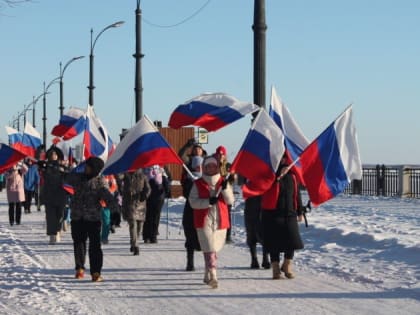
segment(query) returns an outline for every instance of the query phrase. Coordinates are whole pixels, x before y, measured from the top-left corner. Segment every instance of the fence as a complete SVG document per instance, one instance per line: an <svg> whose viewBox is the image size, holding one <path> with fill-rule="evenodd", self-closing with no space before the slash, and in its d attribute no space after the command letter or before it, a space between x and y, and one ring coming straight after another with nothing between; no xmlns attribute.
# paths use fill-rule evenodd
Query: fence
<svg viewBox="0 0 420 315"><path fill-rule="evenodd" d="M414 166L398 165L394 166L376 165L363 166L362 180L353 180L343 192L347 194L357 194L375 196L394 196L403 197L420 198L420 166Z"/></svg>

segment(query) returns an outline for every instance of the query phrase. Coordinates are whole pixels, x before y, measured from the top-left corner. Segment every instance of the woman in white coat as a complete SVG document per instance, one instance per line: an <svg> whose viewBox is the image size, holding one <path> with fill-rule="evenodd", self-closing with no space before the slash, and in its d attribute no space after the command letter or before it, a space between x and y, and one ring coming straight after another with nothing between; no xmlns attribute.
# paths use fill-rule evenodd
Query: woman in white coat
<svg viewBox="0 0 420 315"><path fill-rule="evenodd" d="M218 281L216 272L217 264L217 253L223 248L226 238L226 232L230 225L227 205L234 203L234 196L231 186L227 185L227 181L221 176L218 162L212 155L203 159L203 170L202 177L194 182L189 197L189 201L193 209L194 223L197 233L200 245L204 255L205 269L204 282L213 288L218 288Z"/></svg>

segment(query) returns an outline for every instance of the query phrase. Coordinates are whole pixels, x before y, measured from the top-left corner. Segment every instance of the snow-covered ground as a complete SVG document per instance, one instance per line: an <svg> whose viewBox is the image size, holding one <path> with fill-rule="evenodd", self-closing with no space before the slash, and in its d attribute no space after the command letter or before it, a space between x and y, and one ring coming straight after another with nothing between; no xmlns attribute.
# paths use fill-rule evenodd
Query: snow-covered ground
<svg viewBox="0 0 420 315"><path fill-rule="evenodd" d="M235 205L233 236L234 244L226 245L219 255L219 288L214 290L202 283L203 264L202 253L195 253L196 272L185 272L186 262L182 229L180 225L184 199L172 199L164 206L160 228L160 236L157 244L141 244L140 256L132 256L129 250L127 223L123 222L122 227L110 236L110 243L103 246L104 254L103 283L92 283L88 277L82 280L74 279L73 251L70 232L64 232L62 243L49 245L45 234L44 211L23 215L21 225L10 227L8 222L6 198L4 190L0 196L0 314L262 314L420 314L420 200L350 196L340 196L316 209L309 216L309 227L300 226L306 249L296 253L295 260L296 279L290 280L271 280L271 270L251 270L249 253L246 247L243 220L243 203L239 199Z"/></svg>

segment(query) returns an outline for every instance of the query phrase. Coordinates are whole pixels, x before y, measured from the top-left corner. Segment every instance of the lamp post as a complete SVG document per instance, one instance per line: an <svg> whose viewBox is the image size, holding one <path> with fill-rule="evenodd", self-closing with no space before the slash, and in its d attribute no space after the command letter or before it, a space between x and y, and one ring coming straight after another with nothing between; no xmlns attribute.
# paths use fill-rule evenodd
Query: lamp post
<svg viewBox="0 0 420 315"><path fill-rule="evenodd" d="M141 58L145 57L141 52L141 17L140 0L137 0L137 7L135 12L136 16L136 50L133 56L136 60L135 83L135 93L136 115L136 121L140 120L142 116L143 98L143 92L141 66Z"/></svg>
<svg viewBox="0 0 420 315"><path fill-rule="evenodd" d="M32 105L32 112L33 116L32 119L34 129L36 126L36 119L35 110L35 106L38 101L44 94L43 92L42 94L41 94L37 97L33 96L33 100L32 103L29 104Z"/></svg>
<svg viewBox="0 0 420 315"><path fill-rule="evenodd" d="M11 124L12 128L17 129L17 118L14 116L13 116Z"/></svg>
<svg viewBox="0 0 420 315"><path fill-rule="evenodd" d="M94 75L93 70L94 61L94 57L93 53L95 45L98 39L102 33L111 28L113 28L121 26L125 22L123 21L118 21L108 26L101 30L94 40L93 39L93 29L91 29L91 39L90 54L89 81L89 87L88 85L89 93L89 105L93 106L94 104L93 89L95 88L94 86L93 79Z"/></svg>
<svg viewBox="0 0 420 315"><path fill-rule="evenodd" d="M18 112L17 117L17 130L20 131L20 117L23 116L24 116L24 112Z"/></svg>
<svg viewBox="0 0 420 315"><path fill-rule="evenodd" d="M34 118L36 118L35 113L35 96L33 96L32 107L32 123L34 128L36 128L36 122L35 124L36 119Z"/></svg>
<svg viewBox="0 0 420 315"><path fill-rule="evenodd" d="M26 125L26 112L29 110L32 103L27 104L29 105L24 105L22 115L23 113L23 119L24 129Z"/></svg>
<svg viewBox="0 0 420 315"><path fill-rule="evenodd" d="M19 131L20 131L20 117L19 113L18 113L15 120L16 122L16 124L14 128Z"/></svg>
<svg viewBox="0 0 420 315"><path fill-rule="evenodd" d="M259 106L265 108L265 86L266 64L265 53L266 55L266 32L267 28L265 16L265 0L255 0L254 5L254 23L252 27L254 34L254 104Z"/></svg>
<svg viewBox="0 0 420 315"><path fill-rule="evenodd" d="M55 83L57 83L60 78L61 77L58 77L54 79L47 85L46 85L44 80L43 84L44 88L43 93L43 119L42 117L43 123L43 142L45 149L46 147L46 119L47 121L46 112L46 94L48 94L48 90L51 85Z"/></svg>
<svg viewBox="0 0 420 315"><path fill-rule="evenodd" d="M64 73L67 67L73 62L80 59L84 58L84 56L77 56L79 57L74 57L65 64L63 68L62 69L62 64L60 61L60 77L59 75L60 83L60 105L59 109L60 111L60 117L64 116L63 115L64 108L63 93L63 79Z"/></svg>

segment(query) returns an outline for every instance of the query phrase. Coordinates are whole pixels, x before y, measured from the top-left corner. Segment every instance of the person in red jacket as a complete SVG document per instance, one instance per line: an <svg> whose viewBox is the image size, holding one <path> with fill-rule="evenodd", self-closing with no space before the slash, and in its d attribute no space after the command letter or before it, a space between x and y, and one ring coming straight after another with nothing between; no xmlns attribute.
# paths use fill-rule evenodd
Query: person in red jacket
<svg viewBox="0 0 420 315"><path fill-rule="evenodd" d="M216 272L217 262L217 253L223 248L226 238L226 231L230 225L227 205L233 203L234 197L232 189L223 178L220 173L218 162L214 156L204 158L202 166L202 177L194 181L189 196L189 201L193 209L194 225L197 230L198 239L204 256L205 266L204 282L213 288L218 288L218 281Z"/></svg>

